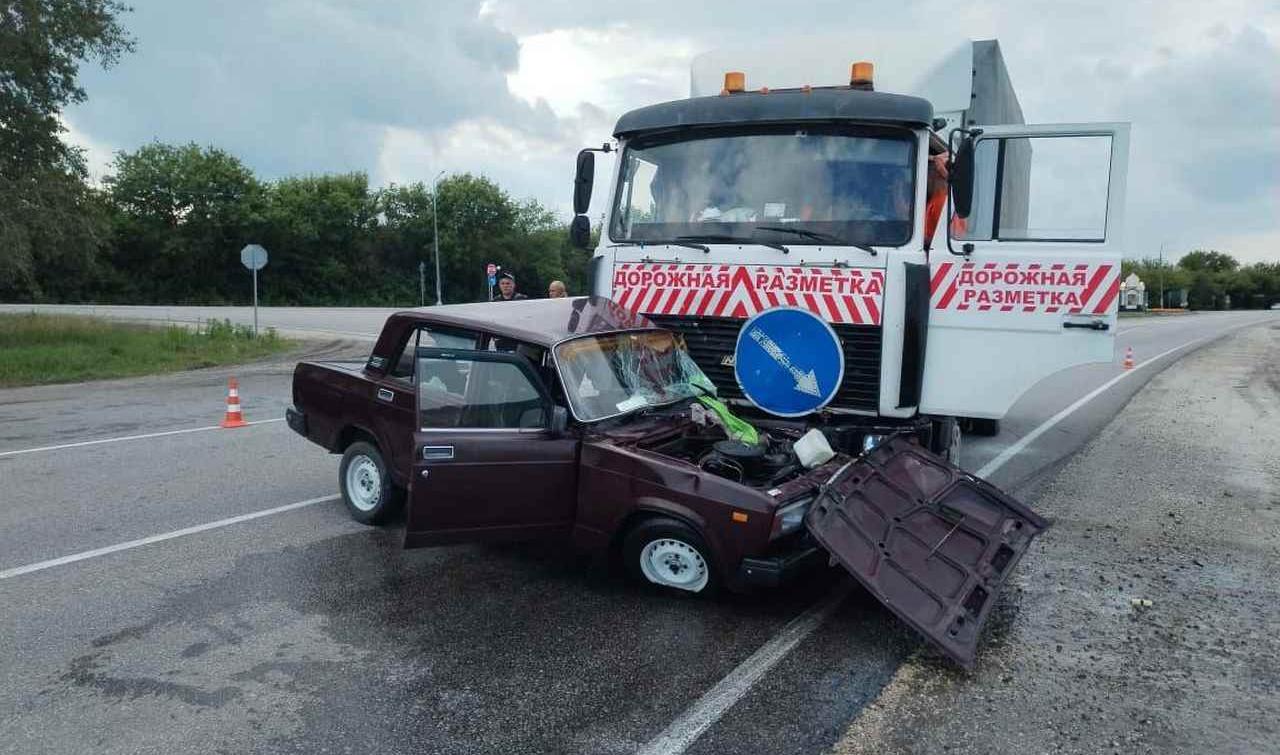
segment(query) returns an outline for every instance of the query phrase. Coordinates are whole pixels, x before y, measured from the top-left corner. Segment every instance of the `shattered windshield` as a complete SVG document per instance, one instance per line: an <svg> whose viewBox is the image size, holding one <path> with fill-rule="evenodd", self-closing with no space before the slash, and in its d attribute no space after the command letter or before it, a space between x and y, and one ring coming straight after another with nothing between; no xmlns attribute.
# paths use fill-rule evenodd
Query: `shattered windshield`
<svg viewBox="0 0 1280 755"><path fill-rule="evenodd" d="M909 132L867 128L775 127L760 131L706 132L678 140L648 141L636 139L626 146L609 236L615 241L730 240L801 244L851 244L902 245L910 238L915 190L914 143Z"/></svg>
<svg viewBox="0 0 1280 755"><path fill-rule="evenodd" d="M645 407L662 405L714 392L713 384L687 354L682 339L673 333L655 330L604 334L574 339L560 344L555 349L556 362L565 391L576 417L583 421L591 421L628 413Z"/></svg>

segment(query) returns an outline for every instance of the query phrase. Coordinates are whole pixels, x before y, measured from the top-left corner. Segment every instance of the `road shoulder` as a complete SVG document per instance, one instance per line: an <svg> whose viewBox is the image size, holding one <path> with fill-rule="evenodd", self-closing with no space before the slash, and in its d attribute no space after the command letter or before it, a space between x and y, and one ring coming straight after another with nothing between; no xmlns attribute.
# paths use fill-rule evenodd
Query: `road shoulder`
<svg viewBox="0 0 1280 755"><path fill-rule="evenodd" d="M926 651L905 664L876 701L865 709L834 750L841 755L893 752L1146 752L1272 752L1280 730L1280 585L1273 577L1280 555L1280 387L1280 325L1245 329L1190 356L1154 379L1045 489L1035 507L1055 524L1026 557L994 614L975 671L966 674Z"/></svg>

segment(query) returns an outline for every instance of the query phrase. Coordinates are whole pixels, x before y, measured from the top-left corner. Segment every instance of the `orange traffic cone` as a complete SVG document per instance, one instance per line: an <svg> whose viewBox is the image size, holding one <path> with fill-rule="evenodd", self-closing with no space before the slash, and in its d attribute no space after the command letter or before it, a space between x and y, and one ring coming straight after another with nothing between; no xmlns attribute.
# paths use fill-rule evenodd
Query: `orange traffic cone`
<svg viewBox="0 0 1280 755"><path fill-rule="evenodd" d="M235 377L230 377L228 385L228 394L225 417L221 424L221 428L233 428L242 427L247 425L243 418L240 405L238 386L238 382Z"/></svg>
<svg viewBox="0 0 1280 755"><path fill-rule="evenodd" d="M1131 346L1127 347L1125 356L1122 365L1124 370L1129 370L1134 368L1134 364L1133 350Z"/></svg>

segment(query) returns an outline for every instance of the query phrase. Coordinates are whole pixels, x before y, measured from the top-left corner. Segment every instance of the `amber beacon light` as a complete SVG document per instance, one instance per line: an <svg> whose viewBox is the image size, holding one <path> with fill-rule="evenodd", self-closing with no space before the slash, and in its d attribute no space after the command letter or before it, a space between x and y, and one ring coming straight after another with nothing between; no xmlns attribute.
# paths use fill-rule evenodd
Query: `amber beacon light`
<svg viewBox="0 0 1280 755"><path fill-rule="evenodd" d="M850 78L850 86L855 89L873 91L874 66L871 62L863 61L852 63Z"/></svg>
<svg viewBox="0 0 1280 755"><path fill-rule="evenodd" d="M726 72L724 76L724 87L721 94L739 93L745 91L746 76L744 72Z"/></svg>

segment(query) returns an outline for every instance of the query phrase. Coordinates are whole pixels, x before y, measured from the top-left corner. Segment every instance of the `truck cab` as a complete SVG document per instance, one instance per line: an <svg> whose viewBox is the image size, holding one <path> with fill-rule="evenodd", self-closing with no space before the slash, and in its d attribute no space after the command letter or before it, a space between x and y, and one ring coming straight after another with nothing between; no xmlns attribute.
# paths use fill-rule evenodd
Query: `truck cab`
<svg viewBox="0 0 1280 755"><path fill-rule="evenodd" d="M758 68L714 69L748 57L716 52L694 62L692 97L636 109L618 119L611 144L579 155L573 236L580 246L590 247L588 213L597 151L615 153L598 245L590 248L592 291L683 335L693 358L737 411L758 413L744 395L735 372L735 343L746 319L777 306L801 308L830 323L844 349L844 374L831 402L803 422L820 425L839 449L857 452L884 433L912 427L933 449L955 458L960 440L956 418L1000 419L1026 389L1058 370L1113 358L1128 145L1128 124L1025 125L997 42L967 42L905 74L891 59L841 65L850 77L835 86L812 85L793 69L801 55L779 50L752 54ZM900 91L881 91L875 76L884 71Z"/></svg>

